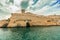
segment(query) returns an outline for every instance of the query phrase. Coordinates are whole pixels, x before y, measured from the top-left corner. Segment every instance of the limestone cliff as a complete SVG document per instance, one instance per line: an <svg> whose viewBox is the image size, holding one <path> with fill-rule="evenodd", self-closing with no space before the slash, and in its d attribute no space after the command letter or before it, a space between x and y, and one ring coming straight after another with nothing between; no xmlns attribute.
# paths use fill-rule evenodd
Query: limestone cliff
<svg viewBox="0 0 60 40"><path fill-rule="evenodd" d="M8 21L6 20L1 20L0 23L0 27L7 27L8 23Z"/></svg>
<svg viewBox="0 0 60 40"><path fill-rule="evenodd" d="M4 20L0 21L0 27L6 26L7 27L26 27L27 21L29 23L31 27L34 26L47 26L56 25L60 25L60 15L50 15L48 16L38 15L28 12L24 13L26 12L21 12L23 13L12 13L10 18L8 20Z"/></svg>

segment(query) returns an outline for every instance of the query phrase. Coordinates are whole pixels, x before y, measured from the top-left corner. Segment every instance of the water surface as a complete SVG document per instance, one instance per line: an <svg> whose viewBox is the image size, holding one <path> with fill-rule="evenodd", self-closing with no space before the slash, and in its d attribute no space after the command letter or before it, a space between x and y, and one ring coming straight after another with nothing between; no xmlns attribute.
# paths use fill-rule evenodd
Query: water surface
<svg viewBox="0 0 60 40"><path fill-rule="evenodd" d="M60 26L56 26L54 27L37 27L25 28L0 28L0 40L60 40Z"/></svg>

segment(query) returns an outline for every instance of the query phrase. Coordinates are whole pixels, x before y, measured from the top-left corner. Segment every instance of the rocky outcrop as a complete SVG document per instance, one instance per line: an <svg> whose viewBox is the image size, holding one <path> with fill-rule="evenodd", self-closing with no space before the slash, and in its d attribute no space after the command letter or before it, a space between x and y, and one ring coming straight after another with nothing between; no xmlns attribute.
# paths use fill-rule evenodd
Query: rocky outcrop
<svg viewBox="0 0 60 40"><path fill-rule="evenodd" d="M6 20L1 20L0 23L0 27L7 27L8 23L8 21Z"/></svg>
<svg viewBox="0 0 60 40"><path fill-rule="evenodd" d="M50 16L37 15L29 12L25 13L23 12L21 13L12 13L10 18L6 20L1 20L0 23L0 27L26 27L27 23L28 22L31 27L33 26L37 26L35 25L40 26L49 26L54 25L52 26L59 25L60 25L60 16L58 15L48 15Z"/></svg>

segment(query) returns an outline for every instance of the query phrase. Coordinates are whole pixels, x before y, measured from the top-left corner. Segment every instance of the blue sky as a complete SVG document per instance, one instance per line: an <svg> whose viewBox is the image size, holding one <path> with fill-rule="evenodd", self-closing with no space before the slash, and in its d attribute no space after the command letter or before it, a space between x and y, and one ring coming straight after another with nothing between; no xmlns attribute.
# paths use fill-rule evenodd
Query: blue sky
<svg viewBox="0 0 60 40"><path fill-rule="evenodd" d="M18 12L18 10L25 9L27 10L25 11L28 11L38 15L54 15L55 14L60 15L60 0L0 0L0 19L6 19L11 16L11 13L16 12Z"/></svg>

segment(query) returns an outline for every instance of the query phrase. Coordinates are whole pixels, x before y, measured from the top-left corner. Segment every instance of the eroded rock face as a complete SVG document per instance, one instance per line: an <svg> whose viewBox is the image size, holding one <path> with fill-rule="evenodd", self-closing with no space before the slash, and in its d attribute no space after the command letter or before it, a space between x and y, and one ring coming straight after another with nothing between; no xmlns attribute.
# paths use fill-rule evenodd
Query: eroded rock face
<svg viewBox="0 0 60 40"><path fill-rule="evenodd" d="M0 27L7 27L8 23L9 22L5 20L1 20L3 21L0 21Z"/></svg>
<svg viewBox="0 0 60 40"><path fill-rule="evenodd" d="M28 12L24 14L21 13L19 14L16 13L11 16L10 21L8 25L8 27L19 27L17 26L22 27L26 27L26 22L28 21L30 25L31 26L36 25L60 25L58 21L60 20L58 17L57 15L57 17L53 16L52 17L50 16L40 16L42 15L38 16L36 15ZM56 20L57 18L57 22ZM59 24L57 24L57 23L58 23Z"/></svg>
<svg viewBox="0 0 60 40"><path fill-rule="evenodd" d="M26 24L28 21L30 26L37 25L44 25L48 26L53 25L60 25L60 19L59 15L54 15L46 16L33 14L29 12L25 13L13 13L9 19L7 21L5 20L0 21L0 27L26 27Z"/></svg>
<svg viewBox="0 0 60 40"><path fill-rule="evenodd" d="M27 24L23 21L17 21L13 22L15 21L10 21L7 27L25 27L26 25Z"/></svg>

